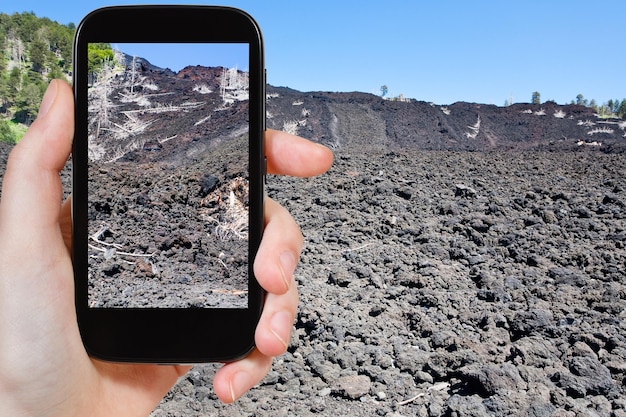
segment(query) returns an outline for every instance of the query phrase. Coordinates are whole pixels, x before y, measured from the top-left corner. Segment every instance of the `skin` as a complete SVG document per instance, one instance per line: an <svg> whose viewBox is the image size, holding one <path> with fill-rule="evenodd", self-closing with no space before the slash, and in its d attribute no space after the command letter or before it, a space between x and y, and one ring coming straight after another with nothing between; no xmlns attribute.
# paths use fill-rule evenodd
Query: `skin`
<svg viewBox="0 0 626 417"><path fill-rule="evenodd" d="M3 182L0 206L0 415L27 416L148 416L179 378L189 371L190 366L170 366L104 363L90 358L84 350L77 327L74 306L73 270L70 256L71 228L69 199L62 204L62 189L59 174L70 154L73 134L73 94L67 83L56 79L50 85L43 99L37 119L10 155ZM268 198L265 205L265 232L254 266L257 278L268 293L263 313L255 334L257 348L247 357L221 367L214 377L214 389L219 398L226 403L233 402L264 377L270 368L273 357L285 353L296 311L298 295L293 275L302 247L302 236L299 228L285 208ZM324 173L332 164L332 155L328 148L282 132L268 131L265 138L269 173L304 177Z"/></svg>

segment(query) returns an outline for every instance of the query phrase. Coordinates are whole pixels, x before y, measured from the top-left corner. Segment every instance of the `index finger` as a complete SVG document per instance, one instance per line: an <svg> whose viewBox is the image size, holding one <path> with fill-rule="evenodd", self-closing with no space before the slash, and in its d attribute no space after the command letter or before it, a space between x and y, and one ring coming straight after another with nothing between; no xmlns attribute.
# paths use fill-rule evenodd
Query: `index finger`
<svg viewBox="0 0 626 417"><path fill-rule="evenodd" d="M302 177L314 176L326 172L332 164L333 158L333 154L327 147L293 135L280 131L268 129L265 134L265 150L267 158L267 169L269 174L278 174Z"/></svg>

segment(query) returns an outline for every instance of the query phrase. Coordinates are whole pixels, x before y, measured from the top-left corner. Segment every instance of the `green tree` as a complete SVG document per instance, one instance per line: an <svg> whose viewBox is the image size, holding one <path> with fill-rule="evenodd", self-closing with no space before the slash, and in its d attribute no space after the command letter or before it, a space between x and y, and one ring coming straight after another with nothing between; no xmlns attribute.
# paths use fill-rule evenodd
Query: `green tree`
<svg viewBox="0 0 626 417"><path fill-rule="evenodd" d="M18 142L23 136L27 130L26 126L14 123L8 120L4 120L0 119L0 142L4 142L14 144Z"/></svg>
<svg viewBox="0 0 626 417"><path fill-rule="evenodd" d="M15 13L11 15L0 13L0 114L13 120L28 123L32 120L34 114L33 105L39 101L46 85L51 78L66 78L68 73L71 69L72 57L72 47L75 25L61 25L46 18L38 18L33 12ZM9 70L8 66L10 54L6 51L17 53L14 64ZM15 124L11 122L11 127L15 132ZM7 49L11 46L14 51Z"/></svg>
<svg viewBox="0 0 626 417"><path fill-rule="evenodd" d="M14 67L10 72L7 82L7 98L11 101L13 101L19 92L22 88L22 78L20 70L18 67Z"/></svg>
<svg viewBox="0 0 626 417"><path fill-rule="evenodd" d="M55 25L50 30L49 39L51 51L60 56L59 60L57 63L60 68L69 70L69 66L71 65L72 57L72 51L73 29L60 25Z"/></svg>
<svg viewBox="0 0 626 417"><path fill-rule="evenodd" d="M7 121L3 120L0 120L0 142L4 142L13 143L15 142L12 131Z"/></svg>
<svg viewBox="0 0 626 417"><path fill-rule="evenodd" d="M40 74L46 66L46 58L47 46L42 40L36 39L31 42L30 47L30 59L32 67L32 70Z"/></svg>
<svg viewBox="0 0 626 417"><path fill-rule="evenodd" d="M20 14L16 13L11 17L14 23L14 27L16 28L18 37L26 43L32 41L34 36L41 25L40 21L33 12L26 12Z"/></svg>
<svg viewBox="0 0 626 417"><path fill-rule="evenodd" d="M7 81L5 77L0 77L0 113L6 113L7 109L6 107L8 100L8 94Z"/></svg>
<svg viewBox="0 0 626 417"><path fill-rule="evenodd" d="M575 103L576 105L587 106L588 102L581 93L576 96L576 101Z"/></svg>
<svg viewBox="0 0 626 417"><path fill-rule="evenodd" d="M614 100L611 107L611 111L616 114L618 114L621 103L619 99Z"/></svg>
<svg viewBox="0 0 626 417"><path fill-rule="evenodd" d="M626 119L626 98L624 98L621 102L617 112L618 117L625 119Z"/></svg>
<svg viewBox="0 0 626 417"><path fill-rule="evenodd" d="M60 67L57 65L53 65L49 73L48 74L48 81L50 81L54 79L60 79L64 78L64 74Z"/></svg>
<svg viewBox="0 0 626 417"><path fill-rule="evenodd" d="M19 123L30 124L36 118L40 102L43 96L43 89L38 85L34 83L28 83L20 92L15 103L14 120Z"/></svg>
<svg viewBox="0 0 626 417"><path fill-rule="evenodd" d="M534 104L541 104L540 92L536 91L532 93L531 103Z"/></svg>
<svg viewBox="0 0 626 417"><path fill-rule="evenodd" d="M102 68L104 62L108 61L113 60L114 54L110 44L102 43L97 43L93 44L88 44L88 73L91 74L98 73Z"/></svg>
<svg viewBox="0 0 626 417"><path fill-rule="evenodd" d="M6 65L5 53L4 53L6 46L6 37L3 26L0 22L0 74L1 76L3 71L4 72Z"/></svg>
<svg viewBox="0 0 626 417"><path fill-rule="evenodd" d="M382 85L380 88L381 93L381 97L386 97L384 96L388 93L388 89L387 85Z"/></svg>

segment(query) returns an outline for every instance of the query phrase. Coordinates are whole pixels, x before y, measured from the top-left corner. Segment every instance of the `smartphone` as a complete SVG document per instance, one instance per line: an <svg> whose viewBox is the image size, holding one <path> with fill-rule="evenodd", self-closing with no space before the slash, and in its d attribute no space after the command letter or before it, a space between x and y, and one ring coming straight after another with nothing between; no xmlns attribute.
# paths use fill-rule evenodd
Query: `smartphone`
<svg viewBox="0 0 626 417"><path fill-rule="evenodd" d="M262 310L264 294L253 273L253 263L263 232L265 97L265 75L261 32L256 22L245 12L232 8L208 6L123 6L98 9L85 17L77 28L74 43L75 134L72 154L73 176L73 254L77 319L85 348L91 356L108 361L151 363L192 363L235 360L248 354L254 348L254 333Z"/></svg>

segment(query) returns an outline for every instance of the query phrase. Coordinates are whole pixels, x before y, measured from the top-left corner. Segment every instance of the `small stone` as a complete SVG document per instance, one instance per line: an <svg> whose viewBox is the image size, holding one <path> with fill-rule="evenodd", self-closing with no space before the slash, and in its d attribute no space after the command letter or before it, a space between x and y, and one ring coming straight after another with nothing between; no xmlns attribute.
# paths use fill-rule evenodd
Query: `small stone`
<svg viewBox="0 0 626 417"><path fill-rule="evenodd" d="M397 189L396 188L395 192L398 196L406 200L410 200L414 191L413 188L409 187L402 187Z"/></svg>
<svg viewBox="0 0 626 417"><path fill-rule="evenodd" d="M371 385L370 379L364 375L350 375L348 376L340 377L338 380L334 391L350 399L357 399L365 395L370 391Z"/></svg>
<svg viewBox="0 0 626 417"><path fill-rule="evenodd" d="M476 191L472 188L462 184L455 184L455 196L457 197L468 198L472 198L476 196Z"/></svg>

